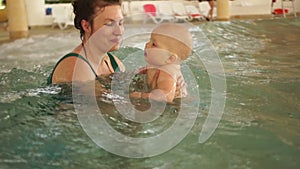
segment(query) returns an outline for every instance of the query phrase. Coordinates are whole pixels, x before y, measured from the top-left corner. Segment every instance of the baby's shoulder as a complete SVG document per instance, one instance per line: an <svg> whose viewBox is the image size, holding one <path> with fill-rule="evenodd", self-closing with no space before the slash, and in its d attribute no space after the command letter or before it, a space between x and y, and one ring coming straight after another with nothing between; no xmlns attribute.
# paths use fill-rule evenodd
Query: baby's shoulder
<svg viewBox="0 0 300 169"><path fill-rule="evenodd" d="M165 65L167 66L162 66L160 69L161 71L167 74L176 80L178 77L182 75L181 73L180 66L176 65Z"/></svg>

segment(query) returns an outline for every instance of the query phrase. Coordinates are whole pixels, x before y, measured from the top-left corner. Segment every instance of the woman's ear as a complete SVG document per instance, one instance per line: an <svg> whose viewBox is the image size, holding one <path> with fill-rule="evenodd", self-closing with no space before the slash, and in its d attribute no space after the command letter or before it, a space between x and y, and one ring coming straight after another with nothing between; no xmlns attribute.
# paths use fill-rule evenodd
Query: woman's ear
<svg viewBox="0 0 300 169"><path fill-rule="evenodd" d="M81 25L83 29L86 34L90 34L91 30L90 23L87 21L83 19L82 21L81 19Z"/></svg>
<svg viewBox="0 0 300 169"><path fill-rule="evenodd" d="M177 58L178 58L177 54L173 53L171 54L173 55L169 55L171 56L167 59L166 63L167 62L168 64L176 62Z"/></svg>

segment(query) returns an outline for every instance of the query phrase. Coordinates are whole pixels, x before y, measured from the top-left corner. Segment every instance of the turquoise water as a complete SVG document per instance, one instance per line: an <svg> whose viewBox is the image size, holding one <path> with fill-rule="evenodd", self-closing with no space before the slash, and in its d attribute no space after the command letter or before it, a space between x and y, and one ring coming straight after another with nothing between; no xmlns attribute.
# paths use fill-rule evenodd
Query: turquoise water
<svg viewBox="0 0 300 169"><path fill-rule="evenodd" d="M243 21L235 20L228 23L221 23L217 22L200 24L199 27L211 41L219 55L224 67L227 84L226 107L220 124L209 140L202 144L198 144L198 137L208 113L210 104L210 84L209 77L201 60L194 55L187 63L193 72L199 85L200 105L197 119L192 129L184 140L168 152L151 158L133 159L114 155L98 147L84 132L78 120L72 104L72 98L67 87L51 87L46 85L46 78L57 59L69 51L79 42L77 33L59 34L53 36L45 35L36 36L26 39L0 45L0 138L0 169L23 168L56 168L73 169L78 168L127 169L196 169L203 168L207 169L242 168L258 169L275 168L299 168L300 164L300 57L300 22L298 18L292 19L251 20ZM140 126L123 120L113 111L107 117L116 129L128 134L150 135L165 129L177 117L174 111L164 114L159 121L150 125ZM101 97L99 101L104 108L110 109L112 102ZM127 48L120 51L126 53L131 53L131 49ZM169 110L176 110L176 105L169 107ZM202 44L204 49L211 44Z"/></svg>

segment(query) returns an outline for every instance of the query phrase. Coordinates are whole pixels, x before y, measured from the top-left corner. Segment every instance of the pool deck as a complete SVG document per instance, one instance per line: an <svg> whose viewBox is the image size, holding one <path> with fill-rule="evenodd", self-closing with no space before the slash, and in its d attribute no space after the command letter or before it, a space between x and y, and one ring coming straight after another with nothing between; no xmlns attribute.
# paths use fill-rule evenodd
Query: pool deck
<svg viewBox="0 0 300 169"><path fill-rule="evenodd" d="M67 27L67 28L62 30L57 26L54 27L50 26L33 26L35 27L30 27L28 31L29 31L29 37L31 37L41 35L52 35L64 33L68 34L69 33L78 33L78 38L79 36L79 30L72 26ZM9 36L9 32L7 28L7 22L0 22L0 45L6 43L12 42L15 40L11 40ZM130 22L125 25L127 27L141 27L139 26L143 23L136 22L138 23L132 23ZM155 23L151 23L150 20L148 24L147 22L147 25L155 25ZM198 24L197 22L196 24Z"/></svg>
<svg viewBox="0 0 300 169"><path fill-rule="evenodd" d="M67 28L63 30L59 29L56 25L56 27L48 26L36 26L29 28L29 37L31 37L37 35L54 35L58 33L71 33L78 32L78 36L79 36L79 32L74 27L70 26ZM8 43L13 41L15 40L11 40L9 36L9 32L7 28L7 22L0 22L0 45L4 43ZM274 16L270 15L265 15L259 16L261 15L256 15L254 16L236 16L231 18L231 20L240 19L246 20L247 19L270 19ZM128 22L127 21L126 26L135 27L139 27L139 26L144 23L136 22ZM196 25L199 24L204 24L207 22L205 21L193 21L192 23ZM155 24L150 21L146 24ZM292 17L294 16L291 16L287 15L287 18ZM281 16L275 16L276 17L283 17ZM217 22L219 21L215 21L213 22Z"/></svg>
<svg viewBox="0 0 300 169"><path fill-rule="evenodd" d="M63 33L61 32L67 33L76 32L77 30L73 27L68 27L67 29L61 30L57 27L47 26L35 26L37 27L32 27L28 30L29 32L29 37L39 35L43 35L47 34L52 35L59 33ZM13 41L15 41L10 39L8 30L7 29L7 23L0 23L0 45L4 43L8 43ZM79 33L78 34L79 36Z"/></svg>

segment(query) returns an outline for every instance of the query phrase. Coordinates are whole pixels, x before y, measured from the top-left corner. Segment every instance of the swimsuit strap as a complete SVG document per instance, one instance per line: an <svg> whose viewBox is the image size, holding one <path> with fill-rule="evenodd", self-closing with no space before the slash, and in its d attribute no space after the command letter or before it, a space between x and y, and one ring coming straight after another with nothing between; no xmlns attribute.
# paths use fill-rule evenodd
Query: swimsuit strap
<svg viewBox="0 0 300 169"><path fill-rule="evenodd" d="M64 56L58 61L54 67L54 68L51 73L47 80L47 84L52 84L52 80L53 74L56 68L62 60L63 60L69 57L76 57L81 59L88 64L95 76L96 78L97 76L97 75L95 71L91 65L86 58L85 59L82 55L75 53L70 53Z"/></svg>
<svg viewBox="0 0 300 169"><path fill-rule="evenodd" d="M111 53L107 53L108 57L109 55L110 61L114 71L119 71L118 65L115 59Z"/></svg>
<svg viewBox="0 0 300 169"><path fill-rule="evenodd" d="M88 61L86 58L79 54L73 53L73 54L75 54L76 56L75 57L77 57L81 59L87 63L91 69L95 76L95 77L98 77L95 70L93 69L92 65ZM72 54L72 53L71 53ZM72 55L71 55L72 56ZM74 55L73 56L74 56Z"/></svg>
<svg viewBox="0 0 300 169"><path fill-rule="evenodd" d="M152 83L150 84L151 88L151 89L155 89L157 86L158 79L160 74L160 70L158 69L157 69L153 77Z"/></svg>

